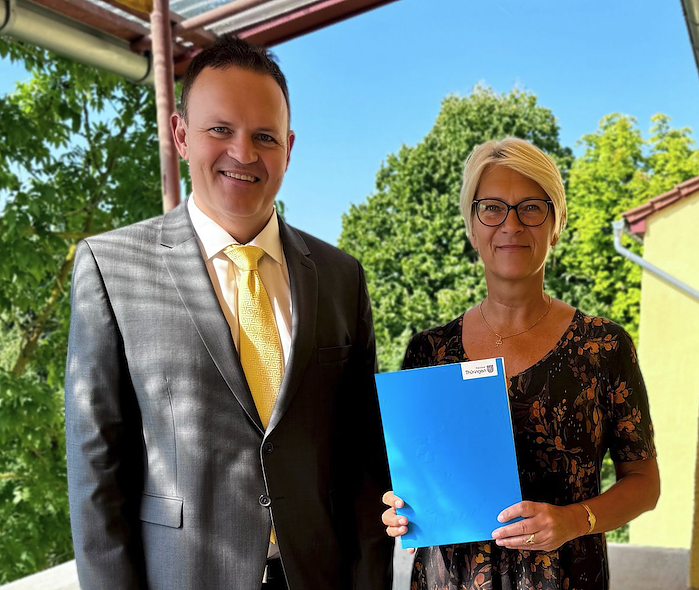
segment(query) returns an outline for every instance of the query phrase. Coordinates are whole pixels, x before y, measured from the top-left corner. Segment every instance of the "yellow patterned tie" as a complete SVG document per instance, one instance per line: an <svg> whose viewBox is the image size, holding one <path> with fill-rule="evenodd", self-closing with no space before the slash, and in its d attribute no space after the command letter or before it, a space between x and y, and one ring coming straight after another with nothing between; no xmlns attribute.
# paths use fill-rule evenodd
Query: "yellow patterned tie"
<svg viewBox="0 0 699 590"><path fill-rule="evenodd" d="M240 342L239 353L242 366L263 426L267 428L282 380L283 372L283 358L281 344L272 307L257 268L259 259L264 255L264 249L254 246L231 245L224 249L224 253L231 259L242 272L242 279L238 285L238 319L240 327Z"/></svg>
<svg viewBox="0 0 699 590"><path fill-rule="evenodd" d="M231 259L242 272L243 276L238 285L238 318L240 329L240 342L239 353L242 366L263 426L267 428L282 380L283 372L283 357L281 344L271 304L257 268L259 259L264 255L264 250L255 246L231 245L224 249L224 253ZM277 543L273 529L270 537L271 543Z"/></svg>

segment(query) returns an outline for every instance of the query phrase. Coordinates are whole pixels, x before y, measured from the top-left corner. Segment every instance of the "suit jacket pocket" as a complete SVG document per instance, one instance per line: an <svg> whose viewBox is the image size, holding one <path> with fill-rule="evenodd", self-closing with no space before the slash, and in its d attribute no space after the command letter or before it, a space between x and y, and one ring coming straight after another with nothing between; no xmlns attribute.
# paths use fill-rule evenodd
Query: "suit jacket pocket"
<svg viewBox="0 0 699 590"><path fill-rule="evenodd" d="M175 497L158 496L145 493L142 496L140 511L140 520L147 522L175 528L182 528L183 499Z"/></svg>
<svg viewBox="0 0 699 590"><path fill-rule="evenodd" d="M323 364L337 362L345 360L349 358L352 345L345 345L343 346L318 348L318 363Z"/></svg>

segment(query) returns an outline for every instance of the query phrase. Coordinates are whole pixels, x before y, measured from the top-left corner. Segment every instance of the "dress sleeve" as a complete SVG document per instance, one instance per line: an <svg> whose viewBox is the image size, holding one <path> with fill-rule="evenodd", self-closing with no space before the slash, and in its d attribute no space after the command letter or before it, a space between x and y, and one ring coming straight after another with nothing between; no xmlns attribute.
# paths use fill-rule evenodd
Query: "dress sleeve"
<svg viewBox="0 0 699 590"><path fill-rule="evenodd" d="M636 351L630 336L622 329L618 337L618 344L614 363L610 369L609 393L611 400L611 415L612 427L610 435L610 451L613 461L620 462L643 460L656 456L652 424L646 388L639 366Z"/></svg>
<svg viewBox="0 0 699 590"><path fill-rule="evenodd" d="M424 334L417 334L411 338L407 346L403 362L401 368L402 370L422 367L427 365L425 352L424 349Z"/></svg>

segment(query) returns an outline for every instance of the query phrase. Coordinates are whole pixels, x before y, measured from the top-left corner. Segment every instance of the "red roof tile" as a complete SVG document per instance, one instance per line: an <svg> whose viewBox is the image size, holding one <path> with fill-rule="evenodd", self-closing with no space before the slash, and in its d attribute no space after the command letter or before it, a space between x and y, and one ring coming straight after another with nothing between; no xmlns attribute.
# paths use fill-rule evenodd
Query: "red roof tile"
<svg viewBox="0 0 699 590"><path fill-rule="evenodd" d="M649 201L622 214L628 225L631 232L641 236L646 232L646 218L676 202L694 194L699 193L699 176L683 182L677 185L669 191L650 199Z"/></svg>

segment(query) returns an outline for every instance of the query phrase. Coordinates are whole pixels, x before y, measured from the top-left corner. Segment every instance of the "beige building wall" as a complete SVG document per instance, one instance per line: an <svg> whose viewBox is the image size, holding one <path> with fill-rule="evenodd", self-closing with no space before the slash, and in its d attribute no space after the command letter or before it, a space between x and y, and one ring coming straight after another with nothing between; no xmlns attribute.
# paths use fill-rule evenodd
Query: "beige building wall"
<svg viewBox="0 0 699 590"><path fill-rule="evenodd" d="M639 517L630 524L630 542L634 544L668 547L689 548L691 543L699 409L699 301L644 270L642 280L639 343L639 360L648 390L654 427L661 479L661 496L656 509ZM699 291L699 192L647 217L643 258L693 288Z"/></svg>

